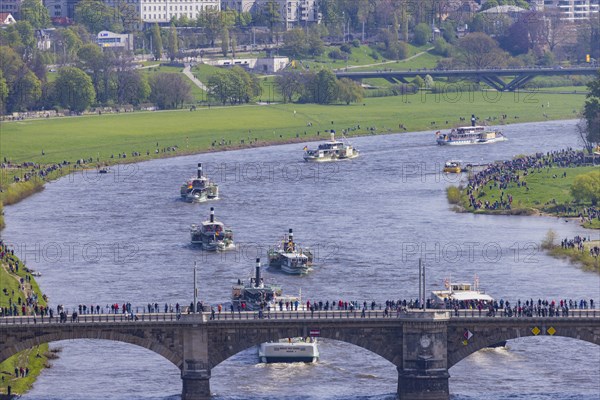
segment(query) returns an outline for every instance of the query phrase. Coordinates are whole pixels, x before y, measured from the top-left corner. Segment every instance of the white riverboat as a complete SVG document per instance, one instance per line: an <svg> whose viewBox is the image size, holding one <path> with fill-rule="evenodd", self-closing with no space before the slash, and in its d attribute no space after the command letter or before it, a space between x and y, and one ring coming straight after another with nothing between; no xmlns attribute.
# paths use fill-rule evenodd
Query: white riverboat
<svg viewBox="0 0 600 400"><path fill-rule="evenodd" d="M304 161L315 162L324 162L355 158L359 156L359 151L350 144L335 139L335 131L331 130L331 136L330 140L319 145L317 149L308 149L308 147L303 148L305 152L304 157Z"/></svg>
<svg viewBox="0 0 600 400"><path fill-rule="evenodd" d="M463 126L452 129L451 132L442 134L439 130L436 133L436 140L438 145L460 145L483 144L493 143L508 140L499 130L495 130L485 126L475 125L476 121L476 117L472 114L471 121L471 126Z"/></svg>
<svg viewBox="0 0 600 400"><path fill-rule="evenodd" d="M309 337L305 338L296 337L292 338L282 339L278 341L259 344L258 354L259 360L264 363L280 363L301 362L310 363L317 362L320 357L316 338Z"/></svg>
<svg viewBox="0 0 600 400"><path fill-rule="evenodd" d="M215 220L214 212L214 208L211 206L209 220L201 222L200 224L192 224L190 229L191 237L191 243L194 244L201 245L204 250L209 251L222 251L235 248L235 245L233 241L233 233L231 229L226 229L222 222Z"/></svg>
<svg viewBox="0 0 600 400"><path fill-rule="evenodd" d="M293 239L293 230L289 229L288 235L281 240L276 246L268 250L269 265L275 268L279 268L284 272L291 274L299 275L306 274L312 270L312 265L313 255L309 250L303 249L296 244Z"/></svg>
<svg viewBox="0 0 600 400"><path fill-rule="evenodd" d="M445 289L443 290L432 291L431 299L433 307L438 308L451 308L450 304L457 302L465 307L469 307L471 305L480 303L486 308L495 301L492 297L479 288L478 278L475 278L475 283L452 283L448 280L445 281Z"/></svg>
<svg viewBox="0 0 600 400"><path fill-rule="evenodd" d="M209 200L217 200L219 197L219 192L218 185L210 180L209 178L203 175L202 163L197 163L197 176L189 179L180 187L180 194L182 199L189 202L203 202Z"/></svg>

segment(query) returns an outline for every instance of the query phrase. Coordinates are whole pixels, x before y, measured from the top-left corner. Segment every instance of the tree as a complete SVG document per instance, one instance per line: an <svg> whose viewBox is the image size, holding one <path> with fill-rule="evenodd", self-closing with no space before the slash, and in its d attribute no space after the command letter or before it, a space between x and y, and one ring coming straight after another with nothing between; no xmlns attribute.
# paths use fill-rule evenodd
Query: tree
<svg viewBox="0 0 600 400"><path fill-rule="evenodd" d="M85 111L95 101L96 93L90 77L85 72L78 68L74 67L64 67L59 69L55 84L55 97L58 104L75 112L80 112Z"/></svg>
<svg viewBox="0 0 600 400"><path fill-rule="evenodd" d="M588 84L589 91L586 97L586 100L583 111L585 139L588 144L588 150L595 144L600 143L600 69L595 79Z"/></svg>
<svg viewBox="0 0 600 400"><path fill-rule="evenodd" d="M19 74L25 67L23 62L17 53L12 48L5 46L0 46L0 68L10 90L10 88L17 79Z"/></svg>
<svg viewBox="0 0 600 400"><path fill-rule="evenodd" d="M251 99L260 94L260 84L256 79L240 67L236 66L230 70L220 72L209 77L207 84L208 89L211 96L223 104L235 104L248 103Z"/></svg>
<svg viewBox="0 0 600 400"><path fill-rule="evenodd" d="M210 9L199 14L196 23L197 26L204 28L204 32L208 41L209 41L211 47L215 47L215 41L221 31L222 23L219 11Z"/></svg>
<svg viewBox="0 0 600 400"><path fill-rule="evenodd" d="M297 28L289 30L284 33L284 44L282 48L282 51L294 58L297 58L308 54L309 44L305 33L303 29Z"/></svg>
<svg viewBox="0 0 600 400"><path fill-rule="evenodd" d="M427 24L423 23L419 23L414 29L414 34L413 43L418 46L420 46L424 45L430 40L431 34L431 30L429 26Z"/></svg>
<svg viewBox="0 0 600 400"><path fill-rule="evenodd" d="M177 30L174 24L171 24L167 44L167 51L169 55L171 62L173 62L177 56L179 50L178 45L178 41Z"/></svg>
<svg viewBox="0 0 600 400"><path fill-rule="evenodd" d="M153 53L155 60L159 61L162 57L162 40L161 36L160 29L157 23L155 23L152 28L151 40L152 40Z"/></svg>
<svg viewBox="0 0 600 400"><path fill-rule="evenodd" d="M224 57L227 57L229 50L229 40L230 42L229 35L229 30L227 27L223 27L221 33L221 47L222 53Z"/></svg>
<svg viewBox="0 0 600 400"><path fill-rule="evenodd" d="M160 73L152 76L149 82L151 91L150 96L150 100L162 109L170 109L183 107L184 102L191 101L191 88L189 82L181 74L175 73Z"/></svg>
<svg viewBox="0 0 600 400"><path fill-rule="evenodd" d="M302 74L295 72L285 72L280 74L275 77L275 82L276 86L281 94L285 103L292 102L294 97L298 96L302 93L303 85Z"/></svg>
<svg viewBox="0 0 600 400"><path fill-rule="evenodd" d="M20 10L20 16L22 21L27 21L31 24L33 28L38 29L46 28L51 25L51 20L49 14L48 9L43 5L41 0L24 0L21 5Z"/></svg>
<svg viewBox="0 0 600 400"><path fill-rule="evenodd" d="M75 6L75 21L83 25L92 33L97 33L102 30L107 30L115 32L121 32L123 29L118 9L111 7L99 0L82 0Z"/></svg>
<svg viewBox="0 0 600 400"><path fill-rule="evenodd" d="M4 78L2 70L0 68L0 113L3 113L5 109L6 102L9 92L8 86L6 81Z"/></svg>
<svg viewBox="0 0 600 400"><path fill-rule="evenodd" d="M338 90L337 79L332 71L323 69L318 72L308 87L310 91L310 97L314 103L321 104L329 104L334 102L338 97Z"/></svg>
<svg viewBox="0 0 600 400"><path fill-rule="evenodd" d="M362 87L356 82L347 78L343 78L338 81L338 97L340 101L344 102L348 105L352 102L359 102L363 100L364 91Z"/></svg>
<svg viewBox="0 0 600 400"><path fill-rule="evenodd" d="M59 32L59 42L62 49L62 58L61 60L62 64L67 64L72 62L76 60L79 49L83 46L83 42L78 34L71 28L61 29Z"/></svg>
<svg viewBox="0 0 600 400"><path fill-rule="evenodd" d="M484 69L490 67L501 67L505 65L507 57L505 53L498 46L495 40L484 33L475 32L477 33L471 33L460 39L458 43L459 55L458 60L465 66L469 68L480 69Z"/></svg>
<svg viewBox="0 0 600 400"><path fill-rule="evenodd" d="M570 189L571 193L577 202L582 203L590 201L593 206L597 205L600 198L600 171L593 171L589 173L577 176L574 181Z"/></svg>
<svg viewBox="0 0 600 400"><path fill-rule="evenodd" d="M9 110L18 112L32 109L41 96L41 83L34 73L27 69L19 74L10 91L7 101Z"/></svg>
<svg viewBox="0 0 600 400"><path fill-rule="evenodd" d="M146 76L141 74L137 71L121 71L117 73L117 100L118 104L131 104L136 105L145 101L150 94L151 89Z"/></svg>

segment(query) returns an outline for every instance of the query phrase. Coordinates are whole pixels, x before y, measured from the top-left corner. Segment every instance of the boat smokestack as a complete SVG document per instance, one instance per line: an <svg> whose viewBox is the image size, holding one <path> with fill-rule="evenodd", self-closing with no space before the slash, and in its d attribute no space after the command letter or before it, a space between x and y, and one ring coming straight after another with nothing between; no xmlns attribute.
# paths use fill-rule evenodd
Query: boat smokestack
<svg viewBox="0 0 600 400"><path fill-rule="evenodd" d="M330 132L330 137L332 142L335 141L335 132L336 131L332 130Z"/></svg>
<svg viewBox="0 0 600 400"><path fill-rule="evenodd" d="M214 221L214 207L211 207L210 210L210 222L213 223Z"/></svg>
<svg viewBox="0 0 600 400"><path fill-rule="evenodd" d="M476 118L474 114L472 114L471 119L471 123L473 128L474 127L476 123Z"/></svg>
<svg viewBox="0 0 600 400"><path fill-rule="evenodd" d="M260 285L260 281L261 277L260 272L260 258L258 258L256 259L256 263L255 282L255 287L259 287Z"/></svg>
<svg viewBox="0 0 600 400"><path fill-rule="evenodd" d="M197 166L197 178L201 178L203 174L202 167L202 163L198 163Z"/></svg>
<svg viewBox="0 0 600 400"><path fill-rule="evenodd" d="M289 231L289 241L293 241L293 229L290 228Z"/></svg>

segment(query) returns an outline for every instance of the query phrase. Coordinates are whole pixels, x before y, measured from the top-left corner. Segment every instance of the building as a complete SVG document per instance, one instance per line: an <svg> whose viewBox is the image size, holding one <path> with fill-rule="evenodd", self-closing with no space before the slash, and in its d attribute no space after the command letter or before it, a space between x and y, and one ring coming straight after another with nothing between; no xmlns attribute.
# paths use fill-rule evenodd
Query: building
<svg viewBox="0 0 600 400"><path fill-rule="evenodd" d="M503 5L490 8L480 12L482 14L488 17L488 20L497 20L500 16L505 16L511 19L512 22L516 22L520 17L523 12L527 12L527 10L516 6L510 5Z"/></svg>
<svg viewBox="0 0 600 400"><path fill-rule="evenodd" d="M15 23L16 23L16 21L12 15L11 13L2 12L1 14L0 12L0 25L9 25Z"/></svg>
<svg viewBox="0 0 600 400"><path fill-rule="evenodd" d="M277 4L280 17L280 23L284 24L287 29L299 26L303 26L309 23L320 23L322 19L322 15L319 11L318 0L274 0ZM247 12L253 15L262 13L266 13L266 6L270 0L221 0L221 10L234 10L238 12Z"/></svg>
<svg viewBox="0 0 600 400"><path fill-rule="evenodd" d="M120 48L129 51L133 51L133 34L119 34L107 31L100 31L97 36L97 40L96 41L99 46L103 48Z"/></svg>
<svg viewBox="0 0 600 400"><path fill-rule="evenodd" d="M44 0L44 5L48 11L50 18L68 17L67 10L67 0Z"/></svg>
<svg viewBox="0 0 600 400"><path fill-rule="evenodd" d="M237 66L263 73L275 73L287 67L290 62L289 58L276 56L277 57L257 58L247 58L225 59L214 60L206 63L210 65L222 67L232 67Z"/></svg>
<svg viewBox="0 0 600 400"><path fill-rule="evenodd" d="M166 24L170 22L173 18L178 19L185 17L191 20L197 19L200 14L212 10L220 10L221 6L221 0L102 0L108 5L114 7L119 7L124 4L129 7L132 12L131 18L144 23L152 23Z"/></svg>
<svg viewBox="0 0 600 400"><path fill-rule="evenodd" d="M0 3L0 13L10 13L11 17L15 17L19 18L19 14L21 5L23 1L24 0L1 0Z"/></svg>
<svg viewBox="0 0 600 400"><path fill-rule="evenodd" d="M590 17L599 13L599 0L536 0L533 2L537 11L550 11L554 10L558 12L563 20L573 22L581 21L590 19Z"/></svg>

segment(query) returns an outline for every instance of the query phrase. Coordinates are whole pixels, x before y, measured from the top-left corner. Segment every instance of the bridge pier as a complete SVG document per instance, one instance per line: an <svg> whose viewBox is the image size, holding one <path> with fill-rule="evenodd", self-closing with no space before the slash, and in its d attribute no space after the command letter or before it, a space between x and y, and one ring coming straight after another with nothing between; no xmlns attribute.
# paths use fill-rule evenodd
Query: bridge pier
<svg viewBox="0 0 600 400"><path fill-rule="evenodd" d="M430 371L423 373L425 371L415 371L407 372L399 370L398 383L398 400L449 400L449 383L448 385L449 373L446 371L438 371L434 372Z"/></svg>
<svg viewBox="0 0 600 400"><path fill-rule="evenodd" d="M210 370L201 370L203 371L198 371L182 373L182 380L183 384L182 391L182 400L209 400L211 396L210 387Z"/></svg>
<svg viewBox="0 0 600 400"><path fill-rule="evenodd" d="M449 400L449 386L448 382L449 376L447 365L447 323L450 317L449 313L436 311L426 311L413 314L403 325L403 351L402 363L398 368L398 400Z"/></svg>

